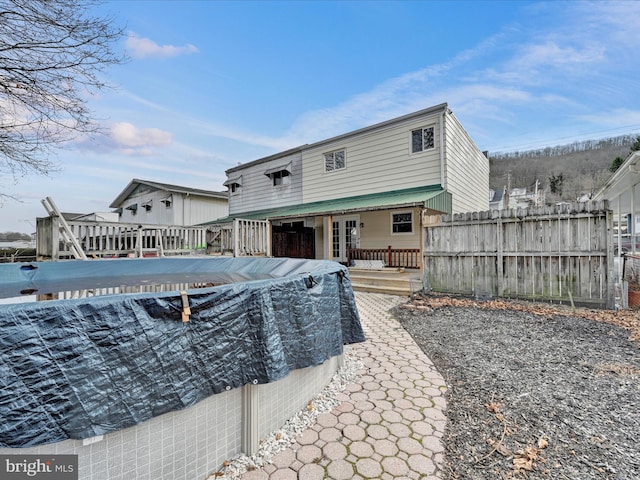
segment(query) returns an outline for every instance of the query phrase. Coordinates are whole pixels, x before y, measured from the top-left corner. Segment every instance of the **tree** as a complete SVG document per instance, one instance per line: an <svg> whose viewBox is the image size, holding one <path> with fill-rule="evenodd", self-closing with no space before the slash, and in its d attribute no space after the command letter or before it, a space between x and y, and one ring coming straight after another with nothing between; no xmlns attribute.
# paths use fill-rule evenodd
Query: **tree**
<svg viewBox="0 0 640 480"><path fill-rule="evenodd" d="M558 175L552 175L548 178L549 184L550 192L559 196L562 196L563 187L564 179L563 173L559 173Z"/></svg>
<svg viewBox="0 0 640 480"><path fill-rule="evenodd" d="M625 160L623 157L617 156L613 161L609 169L612 173L617 171ZM640 136L638 136L634 142L630 147L629 155L635 151L640 151Z"/></svg>
<svg viewBox="0 0 640 480"><path fill-rule="evenodd" d="M87 93L94 93L108 86L100 77L106 67L124 61L123 57L115 53L111 46L123 35L124 29L113 27L111 18L93 16L89 10L98 4L98 0L0 0L0 176L16 178L29 173L48 174L57 166L48 156L55 148L79 135L98 131L87 104Z"/></svg>
<svg viewBox="0 0 640 480"><path fill-rule="evenodd" d="M610 168L609 166L609 171L613 173L617 171L625 160L622 157L618 156L612 162Z"/></svg>

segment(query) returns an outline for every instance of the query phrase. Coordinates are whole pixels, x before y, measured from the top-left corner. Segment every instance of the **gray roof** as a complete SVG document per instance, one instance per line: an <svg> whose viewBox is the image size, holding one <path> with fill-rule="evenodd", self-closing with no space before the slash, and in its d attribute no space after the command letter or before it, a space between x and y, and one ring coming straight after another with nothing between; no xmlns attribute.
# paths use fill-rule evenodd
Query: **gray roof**
<svg viewBox="0 0 640 480"><path fill-rule="evenodd" d="M118 208L123 201L133 192L138 185L146 185L156 189L173 193L180 193L215 198L228 199L228 192L226 191L221 192L217 191L204 190L181 186L139 179L133 179L108 207L113 208Z"/></svg>

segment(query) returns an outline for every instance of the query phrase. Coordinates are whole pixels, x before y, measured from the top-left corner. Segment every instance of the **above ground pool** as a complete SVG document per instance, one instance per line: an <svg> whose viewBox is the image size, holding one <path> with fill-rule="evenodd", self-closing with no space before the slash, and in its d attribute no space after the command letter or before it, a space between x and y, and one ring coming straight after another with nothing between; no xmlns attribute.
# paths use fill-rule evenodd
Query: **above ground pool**
<svg viewBox="0 0 640 480"><path fill-rule="evenodd" d="M180 410L210 396L250 384L266 384L284 378L293 370L319 365L342 352L343 345L364 340L347 269L336 262L274 258L246 258L183 257L179 258L99 260L0 264L0 447L28 447L71 439L86 439L129 427L165 413Z"/></svg>

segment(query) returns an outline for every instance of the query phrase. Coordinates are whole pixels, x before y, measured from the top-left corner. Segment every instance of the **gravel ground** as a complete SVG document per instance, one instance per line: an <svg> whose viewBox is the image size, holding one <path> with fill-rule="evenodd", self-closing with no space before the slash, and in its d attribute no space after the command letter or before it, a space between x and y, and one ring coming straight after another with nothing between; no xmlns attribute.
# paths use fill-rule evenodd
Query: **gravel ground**
<svg viewBox="0 0 640 480"><path fill-rule="evenodd" d="M417 297L393 313L434 363L448 383L447 426L443 440L446 452L445 479L567 479L576 480L597 479L640 480L640 351L637 341L640 324L640 312L609 312L565 309L522 302L477 302L433 296Z"/></svg>

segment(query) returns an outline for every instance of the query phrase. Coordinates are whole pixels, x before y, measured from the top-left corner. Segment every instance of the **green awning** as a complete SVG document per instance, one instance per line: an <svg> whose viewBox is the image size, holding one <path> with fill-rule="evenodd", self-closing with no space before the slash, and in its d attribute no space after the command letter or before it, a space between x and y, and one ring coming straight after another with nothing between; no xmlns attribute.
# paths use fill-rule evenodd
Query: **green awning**
<svg viewBox="0 0 640 480"><path fill-rule="evenodd" d="M421 187L349 197L301 204L292 206L233 214L225 218L206 223L202 225L212 224L227 223L236 218L240 218L249 220L290 218L326 215L338 215L365 211L384 210L395 208L422 207L431 210L433 214L448 214L452 212L452 195L438 185Z"/></svg>

